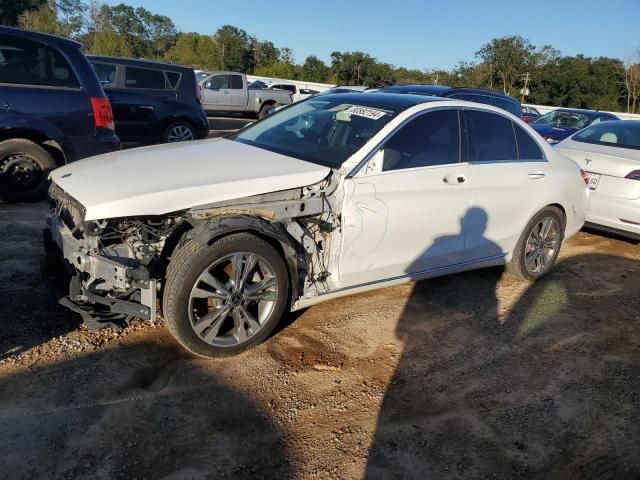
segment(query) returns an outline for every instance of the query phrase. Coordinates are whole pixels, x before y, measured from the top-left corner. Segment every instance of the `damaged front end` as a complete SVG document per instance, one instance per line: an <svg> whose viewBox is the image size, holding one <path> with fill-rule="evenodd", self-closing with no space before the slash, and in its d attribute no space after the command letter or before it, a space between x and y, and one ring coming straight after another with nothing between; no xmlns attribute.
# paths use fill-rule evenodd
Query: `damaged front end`
<svg viewBox="0 0 640 480"><path fill-rule="evenodd" d="M331 176L315 185L201 206L181 212L151 217L131 217L102 220L86 220L82 205L53 183L49 193L53 203L44 234L46 250L61 256L71 277L68 292L59 302L80 314L89 328L122 327L133 317L155 321L158 298L172 254L186 239L207 245L215 238L238 231L254 232L278 244L288 265L291 278L291 305L294 310L298 300L319 295L333 287L330 269L335 233L339 226L339 216L336 212L340 199L335 198L337 175Z"/></svg>
<svg viewBox="0 0 640 480"><path fill-rule="evenodd" d="M123 326L133 317L149 320L155 319L158 279L165 267L162 254L169 237L180 228L184 218L178 215L170 215L159 217L114 219L98 221L85 221L83 206L53 183L49 193L54 204L47 218L47 226L44 232L45 246L48 252L56 252L62 256L70 278L68 294L60 300L62 304L81 314L88 327Z"/></svg>

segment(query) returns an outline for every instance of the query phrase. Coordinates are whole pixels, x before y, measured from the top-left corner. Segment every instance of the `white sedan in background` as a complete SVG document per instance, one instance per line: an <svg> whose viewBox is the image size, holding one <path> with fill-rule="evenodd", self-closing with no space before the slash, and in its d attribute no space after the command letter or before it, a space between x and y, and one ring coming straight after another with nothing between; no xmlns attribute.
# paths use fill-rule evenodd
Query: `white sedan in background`
<svg viewBox="0 0 640 480"><path fill-rule="evenodd" d="M115 321L118 316L155 319L157 299L171 334L188 350L202 356L232 355L267 339L286 310L296 310L337 297L391 285L478 268L505 265L510 273L534 281L547 273L556 261L562 242L583 227L589 193L579 165L561 155L518 118L491 106L432 97L375 93L344 93L318 96L285 108L223 139L130 150L73 163L51 173L54 204L45 241L49 251L58 250L75 272L66 304L95 326Z"/></svg>
<svg viewBox="0 0 640 480"><path fill-rule="evenodd" d="M589 187L592 191L591 196L591 205L586 219L588 226L601 230L640 240L640 121L620 121L603 122L583 129L557 145L556 150L577 162L590 175Z"/></svg>

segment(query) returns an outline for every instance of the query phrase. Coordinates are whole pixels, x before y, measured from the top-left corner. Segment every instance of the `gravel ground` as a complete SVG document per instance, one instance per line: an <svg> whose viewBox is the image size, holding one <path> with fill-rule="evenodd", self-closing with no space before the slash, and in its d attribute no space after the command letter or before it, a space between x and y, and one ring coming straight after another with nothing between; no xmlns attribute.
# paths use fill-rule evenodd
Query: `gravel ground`
<svg viewBox="0 0 640 480"><path fill-rule="evenodd" d="M270 340L242 356L217 361L194 358L176 344L161 323L134 322L124 331L87 332L75 315L58 306L40 281L39 264L42 254L40 238L44 204L0 206L0 478L182 479L187 478L439 478L541 478L640 479L640 245L582 232L564 246L559 264L551 275L534 285L514 281L497 270L473 272L391 288L321 304L289 318Z"/></svg>

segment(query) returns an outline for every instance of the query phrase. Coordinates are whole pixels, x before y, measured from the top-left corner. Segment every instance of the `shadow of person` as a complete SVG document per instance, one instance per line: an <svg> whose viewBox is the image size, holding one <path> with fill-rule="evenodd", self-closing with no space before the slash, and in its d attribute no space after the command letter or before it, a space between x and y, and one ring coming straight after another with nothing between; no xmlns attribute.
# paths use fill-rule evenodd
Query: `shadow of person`
<svg viewBox="0 0 640 480"><path fill-rule="evenodd" d="M441 410L438 401L447 395L448 383L433 383L434 366L438 371L466 354L464 323L471 322L479 329L494 322L497 316L496 284L501 275L500 267L486 270L423 281L416 284L396 327L396 334L404 343L404 349L384 398L369 456L365 478L437 478L440 473L430 469L431 463L425 456L427 433L433 428L431 424ZM502 254L500 247L484 237L488 219L485 210L475 207L468 210L460 221L460 233L436 238L421 258L436 258L451 249L451 245L468 243L467 234L474 231L477 246L486 252L485 257L493 257ZM461 333L461 338L442 337L438 334L444 328L453 328ZM436 349L443 354L439 359L433 358L433 339L439 337L444 342ZM418 270L417 261L407 269L411 272Z"/></svg>
<svg viewBox="0 0 640 480"><path fill-rule="evenodd" d="M227 386L217 373L221 363L191 358L167 338L159 342L136 343L99 351L41 368L0 379L0 478L161 478L184 479L217 478L293 478L296 472L280 430L263 410L245 395ZM225 377L234 375L234 365L225 364Z"/></svg>
<svg viewBox="0 0 640 480"><path fill-rule="evenodd" d="M404 350L384 397L368 459L365 478L596 478L601 479L640 478L640 423L636 421L640 399L640 315L639 263L636 259L588 253L563 259L546 277L531 285L503 277L500 269L479 270L417 283L400 318L396 333L404 340Z"/></svg>

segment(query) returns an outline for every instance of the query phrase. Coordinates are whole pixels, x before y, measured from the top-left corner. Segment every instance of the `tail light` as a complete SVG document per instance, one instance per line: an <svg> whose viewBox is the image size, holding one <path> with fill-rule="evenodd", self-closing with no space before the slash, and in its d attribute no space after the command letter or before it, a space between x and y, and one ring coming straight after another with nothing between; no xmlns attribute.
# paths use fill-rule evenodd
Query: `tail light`
<svg viewBox="0 0 640 480"><path fill-rule="evenodd" d="M581 173L582 178L586 186L587 185L588 185L590 179L588 173L581 169L580 171Z"/></svg>
<svg viewBox="0 0 640 480"><path fill-rule="evenodd" d="M293 103L293 93L289 93L290 98L290 102Z"/></svg>
<svg viewBox="0 0 640 480"><path fill-rule="evenodd" d="M194 77L195 95L196 99L198 103L201 103L201 91L200 86L196 77L195 79Z"/></svg>
<svg viewBox="0 0 640 480"><path fill-rule="evenodd" d="M95 126L96 127L104 128L112 131L115 129L112 110L109 100L103 97L91 97L91 103L93 111Z"/></svg>
<svg viewBox="0 0 640 480"><path fill-rule="evenodd" d="M625 178L635 180L640 180L640 170L635 170L626 175Z"/></svg>

